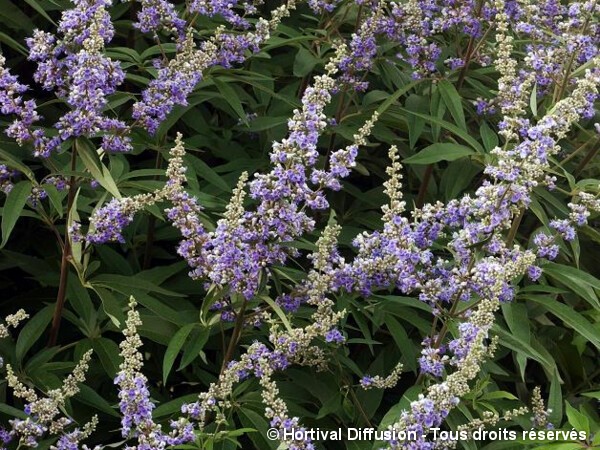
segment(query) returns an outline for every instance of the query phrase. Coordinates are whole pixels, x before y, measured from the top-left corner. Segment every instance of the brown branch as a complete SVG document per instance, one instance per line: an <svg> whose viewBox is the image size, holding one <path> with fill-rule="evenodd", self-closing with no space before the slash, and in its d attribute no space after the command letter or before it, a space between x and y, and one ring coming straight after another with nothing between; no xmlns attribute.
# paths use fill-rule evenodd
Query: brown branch
<svg viewBox="0 0 600 450"><path fill-rule="evenodd" d="M430 164L426 167L423 179L420 186L416 201L415 202L417 208L421 208L424 204L425 197L432 174L434 166L434 164Z"/></svg>
<svg viewBox="0 0 600 450"><path fill-rule="evenodd" d="M62 247L62 252L60 272L59 284L54 313L51 328L47 345L49 347L56 345L66 297L69 269L69 265L72 254L69 232L67 223L65 230L64 244ZM66 216L68 221L74 201L76 190L76 180L75 175L71 175L69 185ZM76 142L72 149L71 160L71 172L75 172L76 168L77 154L77 146Z"/></svg>
<svg viewBox="0 0 600 450"><path fill-rule="evenodd" d="M244 315L247 304L247 301L244 297L242 305L240 309L237 314L236 320L230 342L223 360L220 373L223 374L229 362L232 358L235 349L240 338L244 322Z"/></svg>

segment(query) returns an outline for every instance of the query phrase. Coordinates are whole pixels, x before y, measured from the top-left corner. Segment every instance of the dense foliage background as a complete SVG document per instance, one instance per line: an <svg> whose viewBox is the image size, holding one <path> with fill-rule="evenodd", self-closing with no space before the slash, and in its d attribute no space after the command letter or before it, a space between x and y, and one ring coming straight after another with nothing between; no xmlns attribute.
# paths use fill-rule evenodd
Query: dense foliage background
<svg viewBox="0 0 600 450"><path fill-rule="evenodd" d="M131 153L104 153L101 160L88 140L79 140L78 157L72 160L72 139L46 159L33 157L31 144L20 146L2 132L0 143L2 182L11 184L10 194L2 196L2 248L0 252L0 317L24 308L31 318L8 339L0 340L0 354L25 384L43 393L58 387L89 348L94 351L82 390L65 404L65 413L80 425L97 413L99 422L89 444L123 443L115 377L121 363L119 349L130 296L135 297L141 317L142 354L156 421L166 424L219 377L229 342L235 338L234 360L255 340L264 341L270 332L266 323L245 327L237 338L231 315L216 309L214 286L188 277L189 267L174 251L181 237L159 205L148 206L123 231L123 242L84 246L76 242L68 259L68 277L61 273L65 232L76 220L86 227L93 212L116 195L131 196L161 188L176 133L181 133L186 147L187 192L199 199L203 227L214 230L242 173L268 172L271 144L287 136L288 121L315 75L323 73L336 38L350 39L372 6L346 1L318 14L302 3L279 25L261 49L232 67L210 66L184 106L176 106L153 135L140 126L133 129ZM315 211L316 228L286 245L301 249L300 255L269 269L270 277L246 310L249 318L270 310L278 321L306 324L313 308L304 304L294 313L281 312L274 300L301 282L311 264L307 257L328 221L340 224L339 249L349 259L357 252L351 242L359 233L381 229L389 146L397 145L403 166L403 191L408 211L427 203L444 202L475 192L485 177L482 170L496 158L490 151L498 145L499 107L482 115L477 100L495 98L499 74L493 65L473 57L481 48L494 47L494 28L485 22L480 36L471 39L459 26L431 37L441 50L434 69L415 80L409 62L397 56L407 45L381 39L371 68L360 77L369 84L364 92L342 83L324 112L333 122L318 139L319 165L324 168L328 154L351 143L354 135L376 109L382 112L342 189L326 193L331 210ZM540 280L519 279L513 302L503 304L491 333L498 338L497 351L485 362L470 392L446 419L450 428L470 421L488 411L501 412L529 404L533 389L538 385L551 410L548 420L558 429L600 431L598 404L600 397L600 232L595 214L571 242L561 241L559 258L544 265ZM422 342L432 331L432 307L417 298L390 288L365 295L340 291L331 296L338 310L346 309L342 330L346 340L343 346L321 341L328 362L326 372L296 365L276 375L278 387L290 410L306 427L386 427L436 379L419 373ZM526 248L533 246L533 237L554 219L568 216L567 204L579 189L597 192L600 178L599 136L594 127L598 116L582 120L561 143L561 152L551 160L557 189L533 188L530 208L522 213L512 238ZM0 46L11 72L29 87L49 128L63 115L64 103L33 80L34 66L24 42L37 29L54 32L62 12L74 5L62 0L0 1ZM153 59L174 57L176 45L163 33L158 40L132 26L142 2L116 2L109 10L117 33L104 53L128 73L104 110L114 117L130 117L132 100L157 74ZM213 435L215 425L209 423L196 445L179 448L278 448L280 442L267 440L259 382L253 376L236 385L223 433ZM534 88L527 100L527 118L541 118L563 94L558 83ZM591 434L586 443L459 442L464 448L591 448L600 441ZM2 380L0 384L0 425L23 415L24 404ZM403 375L394 387L364 391L358 383L364 374L387 376L401 362ZM199 38L212 35L224 19L199 14L194 25ZM371 449L380 442L317 443L318 448ZM501 424L516 429L531 428L529 413ZM66 294L60 325L52 323L60 288ZM269 0L257 8L264 17L279 4ZM592 13L590 34L598 37L597 12ZM528 42L516 40L516 54L524 55ZM0 115L0 130L5 130L13 118ZM464 60L457 68L443 61L458 57ZM48 448L57 438L47 438L37 448ZM186 2L174 2L182 12Z"/></svg>

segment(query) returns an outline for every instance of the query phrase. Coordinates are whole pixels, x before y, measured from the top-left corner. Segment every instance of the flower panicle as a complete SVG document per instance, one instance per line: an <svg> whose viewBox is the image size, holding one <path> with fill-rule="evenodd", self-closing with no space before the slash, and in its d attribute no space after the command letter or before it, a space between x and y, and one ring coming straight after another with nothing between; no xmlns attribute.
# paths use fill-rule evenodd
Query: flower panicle
<svg viewBox="0 0 600 450"><path fill-rule="evenodd" d="M6 378L8 385L13 391L13 395L26 401L25 411L27 419L13 419L9 421L11 428L11 437L18 437L20 445L31 447L37 446L39 441L47 434L54 436L61 436L59 440L68 440L70 435L74 440L77 435L82 439L92 432L94 424L88 434L78 434L77 430L71 434L66 431L67 427L72 424L72 420L61 415L66 401L81 391L78 385L84 382L93 350L88 350L82 357L72 372L65 380L60 388L49 390L45 396L38 396L34 389L28 387L20 381L9 364L6 367L7 374Z"/></svg>

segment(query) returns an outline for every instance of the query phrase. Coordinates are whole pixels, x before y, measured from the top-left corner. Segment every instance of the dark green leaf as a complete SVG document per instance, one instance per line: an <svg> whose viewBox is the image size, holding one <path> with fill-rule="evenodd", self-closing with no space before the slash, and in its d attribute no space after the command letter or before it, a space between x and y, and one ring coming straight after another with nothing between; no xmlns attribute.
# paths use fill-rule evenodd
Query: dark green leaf
<svg viewBox="0 0 600 450"><path fill-rule="evenodd" d="M100 395L93 389L88 386L84 384L79 384L80 392L74 396L75 398L82 403L90 406L98 410L114 417L120 417L120 414Z"/></svg>
<svg viewBox="0 0 600 450"><path fill-rule="evenodd" d="M96 180L109 192L116 198L121 198L121 195L117 186L109 170L100 160L96 151L91 144L84 140L80 140L77 147L78 151L78 154L82 160L85 166Z"/></svg>
<svg viewBox="0 0 600 450"><path fill-rule="evenodd" d="M570 327L583 336L591 343L599 349L600 349L600 330L592 325L585 317L568 306L551 299L546 299L546 300L532 296L527 298L527 299L535 302L541 304L544 308L557 317Z"/></svg>
<svg viewBox="0 0 600 450"><path fill-rule="evenodd" d="M91 340L92 347L100 360L101 363L107 374L111 379L114 378L119 370L119 366L121 363L121 358L118 345L113 341L103 337L102 337Z"/></svg>
<svg viewBox="0 0 600 450"><path fill-rule="evenodd" d="M225 100L228 103L238 116L241 121L245 124L247 124L247 117L241 102L237 94L233 88L227 83L218 78L213 78L212 82L213 81L218 90Z"/></svg>
<svg viewBox="0 0 600 450"><path fill-rule="evenodd" d="M462 105L461 96L453 85L447 80L441 80L438 84L438 88L445 104L458 126L464 130L467 131L464 113Z"/></svg>
<svg viewBox="0 0 600 450"><path fill-rule="evenodd" d="M18 361L22 361L25 355L42 335L52 318L54 310L54 305L48 305L37 313L37 314L28 320L18 336L16 344L16 356Z"/></svg>
<svg viewBox="0 0 600 450"><path fill-rule="evenodd" d="M452 161L475 153L470 148L462 145L451 143L437 143L429 146L420 151L416 154L408 158L404 159L403 163L412 164L432 164L441 161Z"/></svg>
<svg viewBox="0 0 600 450"><path fill-rule="evenodd" d="M0 247L1 248L5 246L16 223L24 207L31 192L33 186L30 181L20 181L14 185L8 195L2 210L2 222L1 226L2 234L2 240Z"/></svg>
<svg viewBox="0 0 600 450"><path fill-rule="evenodd" d="M191 323L178 330L169 343L163 359L163 384L165 384L174 362L190 333L197 324Z"/></svg>
<svg viewBox="0 0 600 450"><path fill-rule="evenodd" d="M309 50L301 46L295 58L293 68L293 74L298 77L303 77L309 74L313 69L318 62L318 60Z"/></svg>

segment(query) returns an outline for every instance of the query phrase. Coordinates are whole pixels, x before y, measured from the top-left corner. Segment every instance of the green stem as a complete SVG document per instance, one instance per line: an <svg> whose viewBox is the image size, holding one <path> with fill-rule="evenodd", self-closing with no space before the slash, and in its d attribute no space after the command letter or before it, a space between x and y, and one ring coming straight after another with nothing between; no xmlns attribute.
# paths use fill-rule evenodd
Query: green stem
<svg viewBox="0 0 600 450"><path fill-rule="evenodd" d="M576 177L582 172L589 162L593 160L600 150L600 141L599 139L596 143L589 151L579 164L574 173L575 178Z"/></svg>
<svg viewBox="0 0 600 450"><path fill-rule="evenodd" d="M524 215L526 209L522 208L521 207L520 213L514 220L506 240L507 247L511 246L513 242Z"/></svg>
<svg viewBox="0 0 600 450"><path fill-rule="evenodd" d="M228 364L232 358L233 354L238 342L241 335L242 330L244 321L244 315L246 308L248 302L244 297L242 305L239 311L238 311L234 328L230 342L223 360L220 373L223 374Z"/></svg>
<svg viewBox="0 0 600 450"><path fill-rule="evenodd" d="M555 104L560 101L568 85L571 74L571 70L578 52L575 50L571 52L564 74L564 78L557 95L553 98ZM587 16L584 24L582 28L581 34L583 35L587 32L593 12L595 11L597 1L594 1L590 9L591 13Z"/></svg>
<svg viewBox="0 0 600 450"><path fill-rule="evenodd" d="M587 140L575 150L562 160L560 161L560 165L563 166L569 161L571 160L580 153L587 147L590 142L593 142L594 138L590 136L587 136L588 140ZM596 139L595 145L600 145L600 139Z"/></svg>

